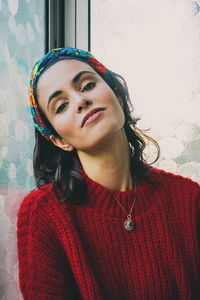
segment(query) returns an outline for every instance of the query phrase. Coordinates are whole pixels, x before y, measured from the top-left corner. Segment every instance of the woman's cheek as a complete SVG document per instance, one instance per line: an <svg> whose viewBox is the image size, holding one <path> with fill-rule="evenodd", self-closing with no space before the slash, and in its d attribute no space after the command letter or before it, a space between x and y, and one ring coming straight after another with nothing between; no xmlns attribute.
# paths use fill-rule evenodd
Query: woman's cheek
<svg viewBox="0 0 200 300"><path fill-rule="evenodd" d="M62 132L63 137L71 137L76 135L75 125L75 121L71 119L69 119L66 117L67 118L63 118L59 125L59 129L61 133Z"/></svg>

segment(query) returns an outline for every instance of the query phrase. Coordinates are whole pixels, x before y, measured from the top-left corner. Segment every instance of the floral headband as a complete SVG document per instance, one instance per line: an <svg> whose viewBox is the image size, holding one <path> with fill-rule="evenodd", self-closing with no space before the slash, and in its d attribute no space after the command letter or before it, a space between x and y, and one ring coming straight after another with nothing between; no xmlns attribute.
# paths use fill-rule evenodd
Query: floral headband
<svg viewBox="0 0 200 300"><path fill-rule="evenodd" d="M31 73L30 80L30 105L31 113L35 127L41 134L43 136L48 140L50 140L50 138L53 134L51 130L47 126L42 118L41 114L38 107L36 94L36 90L37 82L41 74L49 67L55 63L61 60L66 59L76 59L87 63L100 74L107 83L112 86L112 78L110 72L106 67L96 60L90 52L84 50L73 48L58 48L52 50L45 55L35 64Z"/></svg>

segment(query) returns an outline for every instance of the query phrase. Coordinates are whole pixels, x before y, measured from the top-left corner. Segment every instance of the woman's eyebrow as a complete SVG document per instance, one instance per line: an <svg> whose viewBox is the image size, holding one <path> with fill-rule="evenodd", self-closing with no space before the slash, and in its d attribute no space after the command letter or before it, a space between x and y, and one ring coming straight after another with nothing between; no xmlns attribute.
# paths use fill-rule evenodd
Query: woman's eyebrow
<svg viewBox="0 0 200 300"><path fill-rule="evenodd" d="M75 84L78 82L82 75L89 73L90 74L95 75L95 73L91 71L80 71L80 72L76 74L72 80L72 83Z"/></svg>
<svg viewBox="0 0 200 300"><path fill-rule="evenodd" d="M75 75L72 80L72 83L75 84L78 82L82 75L83 76L85 74L90 74L95 75L95 73L91 71L81 71ZM54 92L48 97L47 108L47 110L49 110L49 106L51 102L53 99L54 98L62 94L63 92L63 90L58 90Z"/></svg>
<svg viewBox="0 0 200 300"><path fill-rule="evenodd" d="M58 90L56 91L49 96L48 99L47 106L47 110L49 110L49 106L51 102L53 99L54 98L62 94L64 92L62 90Z"/></svg>

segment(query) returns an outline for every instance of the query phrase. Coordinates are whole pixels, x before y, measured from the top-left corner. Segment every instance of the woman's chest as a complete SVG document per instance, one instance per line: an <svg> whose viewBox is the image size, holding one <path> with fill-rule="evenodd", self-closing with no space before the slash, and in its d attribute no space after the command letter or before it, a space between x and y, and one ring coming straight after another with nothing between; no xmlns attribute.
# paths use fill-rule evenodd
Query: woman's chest
<svg viewBox="0 0 200 300"><path fill-rule="evenodd" d="M74 215L72 219L73 224L70 236L70 247L63 244L66 249L68 258L71 266L77 276L76 281L80 282L84 280L92 283L94 290L98 289L102 294L102 299L192 299L193 295L199 294L198 281L198 265L199 259L196 245L193 249L189 243L191 233L194 237L194 232L184 233L177 224L177 221L166 222L166 216L160 219L155 209L150 214L143 218L135 218L135 229L132 231L128 231L123 227L124 220L122 219L105 217L95 213ZM84 276L82 270L84 270Z"/></svg>

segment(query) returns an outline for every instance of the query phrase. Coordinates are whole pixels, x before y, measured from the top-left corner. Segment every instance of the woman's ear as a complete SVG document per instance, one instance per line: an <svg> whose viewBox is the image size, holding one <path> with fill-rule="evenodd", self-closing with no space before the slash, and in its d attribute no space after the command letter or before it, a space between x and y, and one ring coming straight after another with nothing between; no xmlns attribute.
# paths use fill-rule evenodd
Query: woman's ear
<svg viewBox="0 0 200 300"><path fill-rule="evenodd" d="M56 137L52 135L51 137L50 135L50 139L53 144L58 147L62 149L62 150L69 151L73 151L74 149L74 147L68 143L62 138L60 137Z"/></svg>

